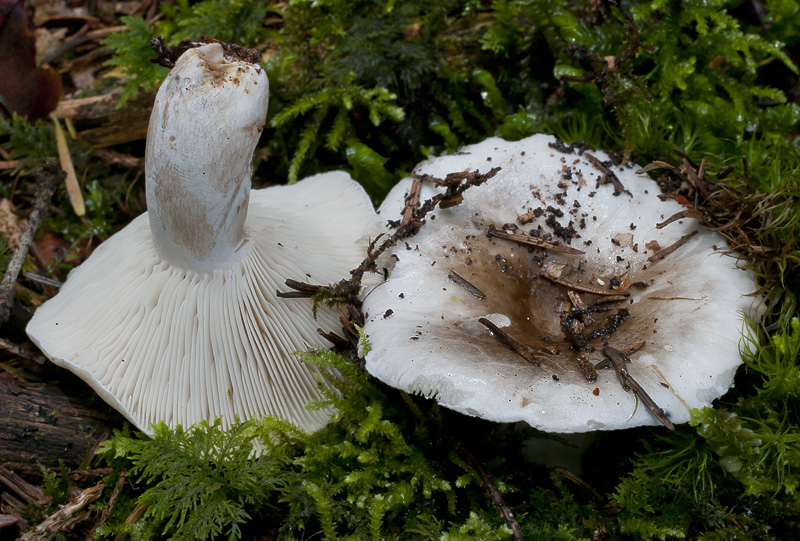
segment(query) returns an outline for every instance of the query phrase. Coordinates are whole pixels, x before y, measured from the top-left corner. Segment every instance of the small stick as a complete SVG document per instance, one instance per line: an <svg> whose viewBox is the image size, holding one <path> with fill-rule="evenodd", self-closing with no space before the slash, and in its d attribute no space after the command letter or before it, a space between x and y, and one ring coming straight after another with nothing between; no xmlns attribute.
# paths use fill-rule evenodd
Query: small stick
<svg viewBox="0 0 800 541"><path fill-rule="evenodd" d="M647 343L644 341L640 341L626 346L619 351L624 356L629 356L638 351Z"/></svg>
<svg viewBox="0 0 800 541"><path fill-rule="evenodd" d="M671 245L667 247L660 250L651 256L647 258L647 261L652 263L660 260L664 258L673 252L678 248L687 242L698 233L698 230L693 231L693 232L683 236L677 241Z"/></svg>
<svg viewBox="0 0 800 541"><path fill-rule="evenodd" d="M626 359L631 355L635 353L641 349L646 343L645 341L641 341L629 345L619 350L622 355ZM596 369L603 369L611 366L611 362L607 359L605 359L594 365Z"/></svg>
<svg viewBox="0 0 800 541"><path fill-rule="evenodd" d="M62 287L63 283L59 281L34 273L30 272L23 272L22 274L24 278L45 285L53 287L58 288ZM30 247L33 248L34 244Z"/></svg>
<svg viewBox="0 0 800 541"><path fill-rule="evenodd" d="M615 190L615 194L624 193L632 197L632 195L624 186L612 170L607 167L598 159L589 153L584 154L593 165L604 174L600 182L603 184L610 181Z"/></svg>
<svg viewBox="0 0 800 541"><path fill-rule="evenodd" d="M595 323L595 320L588 311L587 307L577 292L571 290L568 291L568 295L575 309L579 311L583 312L580 317L582 322L586 325L591 325Z"/></svg>
<svg viewBox="0 0 800 541"><path fill-rule="evenodd" d="M610 362L612 367L613 367L622 387L626 392L630 391L630 387L628 383L629 374L625 365L625 360L619 352L619 351L609 346L603 348L603 353Z"/></svg>
<svg viewBox="0 0 800 541"><path fill-rule="evenodd" d="M333 344L335 348L347 348L352 345L349 341L332 331L330 332L325 332L319 327L316 332L321 336Z"/></svg>
<svg viewBox="0 0 800 541"><path fill-rule="evenodd" d="M94 533L98 527L104 525L114 508L121 493L125 483L127 480L127 470L121 470L114 488L107 503L104 507L99 518L92 528L92 533L90 537L94 539Z"/></svg>
<svg viewBox="0 0 800 541"><path fill-rule="evenodd" d="M512 510L506 505L502 494L493 481L486 470L483 466L464 444L459 442L455 444L458 451L475 470L481 482L486 489L494 505L501 513L507 525L513 533L513 539L516 541L523 541L523 536L519 524L513 514Z"/></svg>
<svg viewBox="0 0 800 541"><path fill-rule="evenodd" d="M22 535L20 539L26 541L45 539L52 539L57 533L69 530L77 524L88 518L88 512L84 513L80 513L86 506L99 498L105 485L101 482L93 487L83 490L69 503L63 506L38 525L35 526Z"/></svg>
<svg viewBox="0 0 800 541"><path fill-rule="evenodd" d="M24 359L33 361L41 365L45 364L47 360L44 356L33 353L4 338L0 338L0 348L20 357Z"/></svg>
<svg viewBox="0 0 800 541"><path fill-rule="evenodd" d="M610 295L597 299L593 304L593 308L598 308L600 305L623 301L627 299L627 295Z"/></svg>
<svg viewBox="0 0 800 541"><path fill-rule="evenodd" d="M690 208L676 213L671 216L664 221L656 224L656 229L662 229L668 225L678 220L685 218L691 218L695 219L702 220L704 216L702 212L698 209L694 208Z"/></svg>
<svg viewBox="0 0 800 541"><path fill-rule="evenodd" d="M585 352L580 352L577 357L578 363L581 369L585 379L590 382L596 381L597 377L597 373L594 365L589 361L588 357Z"/></svg>
<svg viewBox="0 0 800 541"><path fill-rule="evenodd" d="M0 283L0 325L8 319L13 301L15 290L16 281L19 275L23 262L32 243L35 233L40 226L55 188L56 180L64 179L64 173L58 169L55 161L51 159L45 159L37 174L37 187L32 211L29 216L27 225L8 265L5 275Z"/></svg>
<svg viewBox="0 0 800 541"><path fill-rule="evenodd" d="M552 467L552 471L556 473L579 486L591 494L594 499L598 502L603 502L603 497L587 482L573 473L566 469L561 467Z"/></svg>
<svg viewBox="0 0 800 541"><path fill-rule="evenodd" d="M603 347L603 353L611 363L624 390L629 392L631 389L647 408L664 426L670 430L674 430L675 426L666 416L663 411L647 393L635 379L631 377L625 365L626 361L625 356L618 350L609 346Z"/></svg>
<svg viewBox="0 0 800 541"><path fill-rule="evenodd" d="M291 279L285 279L285 285L295 290L291 292L284 292L276 291L276 295L280 298L307 298L311 297L319 291L323 286L309 284Z"/></svg>
<svg viewBox="0 0 800 541"><path fill-rule="evenodd" d="M524 346L520 344L499 328L488 319L481 317L478 321L490 330L495 337L504 345L510 349L516 354L535 366L541 365L534 355Z"/></svg>
<svg viewBox="0 0 800 541"><path fill-rule="evenodd" d="M652 414L669 430L675 430L675 426L665 414L662 408L658 407L654 401L646 392L636 380L629 375L628 378L628 383L633 391Z"/></svg>
<svg viewBox="0 0 800 541"><path fill-rule="evenodd" d="M490 228L488 235L491 237L496 237L504 239L553 251L574 255L582 255L584 252L563 244L558 244L539 238L528 235L520 234L512 234Z"/></svg>
<svg viewBox="0 0 800 541"><path fill-rule="evenodd" d="M422 177L415 177L413 181L409 194L406 198L402 218L400 223L400 227L406 225L410 222L414 212L418 209L422 183Z"/></svg>
<svg viewBox="0 0 800 541"><path fill-rule="evenodd" d="M26 481L12 471L0 465L0 482L18 495L27 503L31 503L42 504L47 503L48 499L44 495L42 489Z"/></svg>
<svg viewBox="0 0 800 541"><path fill-rule="evenodd" d="M485 294L480 290L472 284L455 272L456 271L451 270L448 277L451 281L467 290L472 296L479 300L485 300Z"/></svg>
<svg viewBox="0 0 800 541"><path fill-rule="evenodd" d="M545 272L540 272L539 276L559 285L578 291L603 296L617 296L626 297L630 295L630 292L625 290L606 290L586 285L570 282L564 279L555 277Z"/></svg>

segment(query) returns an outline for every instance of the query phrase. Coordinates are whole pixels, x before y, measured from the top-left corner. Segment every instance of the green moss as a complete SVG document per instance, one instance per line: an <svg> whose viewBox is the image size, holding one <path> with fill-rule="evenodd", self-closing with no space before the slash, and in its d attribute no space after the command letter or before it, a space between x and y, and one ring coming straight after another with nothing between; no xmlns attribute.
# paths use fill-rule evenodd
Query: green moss
<svg viewBox="0 0 800 541"><path fill-rule="evenodd" d="M138 501L147 509L136 526L110 525L103 531L111 533L136 529L138 535L206 539L220 534L232 540L242 536L242 524L259 513L280 517L280 538L299 539L319 530L325 539L487 539L508 539L510 532L485 497L474 472L454 449L453 433L444 430L441 413L435 403L380 388L348 362L328 351L306 356L306 361L337 370L340 375L331 379L326 401L314 407L336 407L335 421L315 434L305 434L284 423L268 419L242 422L229 432L221 431L219 423L202 423L190 429L168 430L163 424L156 427L152 440L119 432L103 449L108 458L129 461L130 472L145 489ZM579 528L580 512L586 512L569 497L539 488L533 497L540 503L559 501L563 511L536 516L534 531L550 532L551 539L578 539L567 535ZM506 494L523 493L520 482L502 471L504 459L486 464ZM493 438L496 442L509 438L508 434ZM255 448L261 453L256 457L251 456Z"/></svg>
<svg viewBox="0 0 800 541"><path fill-rule="evenodd" d="M337 421L315 435L304 435L274 421L249 421L227 435L214 424L169 432L161 426L152 442L119 433L105 452L117 468L132 466L143 494L127 490L104 531L110 536L125 530L139 539L156 536L241 537L254 519L267 520L287 540L319 533L322 538L501 539L510 535L468 460L455 451L455 439L469 433L529 539L587 539L602 531L614 538L800 539L798 412L800 332L795 305L800 286L800 106L796 98L800 79L787 51L799 54L798 0L741 3L716 0L656 0L646 3L533 0L458 1L324 0L281 3L204 1L164 6L166 16L151 26L136 17L123 19L131 32L111 35L105 43L117 51L110 63L127 75L122 102L141 89L154 89L167 71L148 62L150 34L161 34L170 42L203 34L263 50L271 84L270 123L258 154L257 184L291 181L326 169L348 168L378 201L391 185L422 159L495 134L515 140L540 131L622 153L643 164L662 157L679 164L684 154L714 176L732 166L724 182L747 194L770 193L737 225L744 233L743 251L764 252L760 281L768 293L767 319L752 326L735 389L714 407L695 412L693 421L667 437L645 431L619 432L584 476L617 506L603 506L544 471L516 461L522 433L461 419L426 401L384 388L331 354L315 355L314 362L336 366L343 375L329 399L338 409ZM52 217L46 225L76 244L93 235L105 236L125 220L127 183L75 145L74 156L85 173L89 227L69 215ZM44 156L55 154L48 127L0 119L0 142L21 165L20 179ZM123 524L138 498L149 509L139 521ZM253 445L266 446L271 454L250 458ZM613 462L613 472L604 472L597 462ZM68 209L63 190L54 203ZM763 23L750 8L763 8Z"/></svg>

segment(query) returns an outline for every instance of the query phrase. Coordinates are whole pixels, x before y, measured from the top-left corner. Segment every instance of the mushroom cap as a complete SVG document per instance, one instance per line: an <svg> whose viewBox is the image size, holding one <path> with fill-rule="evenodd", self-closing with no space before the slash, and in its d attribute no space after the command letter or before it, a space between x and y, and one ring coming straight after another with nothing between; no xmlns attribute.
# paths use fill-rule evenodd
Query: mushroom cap
<svg viewBox="0 0 800 541"><path fill-rule="evenodd" d="M378 226L370 200L361 187L344 172L332 172L311 177L294 185L252 191L240 260L228 268L209 271L191 271L164 261L155 249L146 212L100 246L85 263L71 271L59 294L38 308L27 328L28 335L53 362L75 373L92 386L97 393L143 431L151 434L151 424L164 420L170 427L223 417L224 427L239 420L269 415L285 419L310 432L326 424L331 411L306 409L308 402L321 399L318 367L303 363L294 353L330 346L316 331L337 329L338 317L330 310L321 306L315 319L310 300L277 298L275 290L285 290L284 279L323 284L340 280L363 259L369 235Z"/></svg>
<svg viewBox="0 0 800 541"><path fill-rule="evenodd" d="M564 153L547 146L556 140L540 134L514 143L494 138L465 148L456 155L430 159L420 164L414 172L441 178L452 172L502 169L483 185L466 190L461 205L432 212L418 234L391 250L396 262L388 280L366 294L363 309L367 315L364 329L372 348L366 356L366 370L390 386L436 399L440 404L465 414L501 422L524 421L543 431L568 433L658 424L658 420L621 385L613 369L598 369L596 382L587 381L562 333L560 315L570 306L566 288L539 277L548 267L568 281L608 288L609 278L629 276L630 282L647 282L646 289L631 288L629 298L618 307L629 309L630 315L607 340L616 349L645 340L644 348L632 355L627 369L674 423L687 422L691 409L706 406L729 389L740 360L739 348L744 314L758 314L753 274L737 267L735 258L718 252L725 239L687 218L659 230L654 225L683 209L673 201L659 201L657 184L627 166L611 168L631 195L616 192L611 184L597 185L601 172L583 155ZM564 244L555 231L573 225L575 235L564 233L573 248L585 251L584 256L539 250L486 234L491 225L500 231L504 224L518 224L518 217L537 208L544 212L518 232L539 228ZM534 366L502 344L478 320L484 316L520 343L531 348L542 365ZM406 179L395 187L378 211L384 221L399 218L412 180ZM654 263L648 262L656 240L662 249L694 230L700 231L675 252ZM482 301L447 277L453 270L486 295ZM593 365L603 360L603 338L590 343L595 349L586 353ZM424 182L420 202L442 190ZM601 323L609 312L593 314ZM593 153L600 161L609 159L604 153ZM590 304L591 294L579 293Z"/></svg>

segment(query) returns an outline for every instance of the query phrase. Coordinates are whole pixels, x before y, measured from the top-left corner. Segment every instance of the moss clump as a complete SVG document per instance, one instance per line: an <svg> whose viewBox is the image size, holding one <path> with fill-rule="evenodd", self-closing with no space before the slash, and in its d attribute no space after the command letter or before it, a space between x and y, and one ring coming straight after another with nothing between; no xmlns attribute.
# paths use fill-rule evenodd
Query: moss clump
<svg viewBox="0 0 800 541"><path fill-rule="evenodd" d="M248 421L227 435L214 424L174 431L159 428L153 441L119 433L106 448L106 455L118 469L131 468L140 492L126 489L102 531L108 536L124 531L134 536L250 537L253 523L267 523L277 538L295 539L321 532L325 538L498 539L511 537L469 457L455 449L469 435L468 449L483 464L529 539L643 538L800 539L798 416L798 327L796 310L800 256L800 104L798 1L656 0L648 3L533 0L458 1L324 0L281 3L208 0L192 3L182 0L164 7L164 16L151 26L139 18L123 19L131 32L112 35L106 43L118 51L110 63L128 75L123 98L157 86L166 71L149 62L149 36L161 33L169 43L203 34L263 50L271 83L270 126L257 153L256 183L287 181L327 169L348 168L378 198L421 159L497 134L514 140L538 131L612 150L643 164L661 158L722 181L721 197L702 203L715 211L719 230L737 229L736 247L752 257L764 254L759 270L770 308L766 321L753 323L736 388L714 408L696 412L692 423L665 437L647 430L625 431L600 439L584 460L585 478L599 495L564 482L559 475L517 461L522 433L458 417L428 402L379 386L330 353L315 355L315 362L334 365L343 373L330 400L340 409L337 421L315 435L304 435L273 421ZM125 219L131 182L75 147L74 154L91 185L86 225L67 215L53 217L46 226L73 241L108 233ZM42 156L55 154L49 130L0 119L0 140L11 157L23 160L19 178ZM253 446L267 447L269 454L251 458ZM64 194L57 195L56 206L69 208Z"/></svg>

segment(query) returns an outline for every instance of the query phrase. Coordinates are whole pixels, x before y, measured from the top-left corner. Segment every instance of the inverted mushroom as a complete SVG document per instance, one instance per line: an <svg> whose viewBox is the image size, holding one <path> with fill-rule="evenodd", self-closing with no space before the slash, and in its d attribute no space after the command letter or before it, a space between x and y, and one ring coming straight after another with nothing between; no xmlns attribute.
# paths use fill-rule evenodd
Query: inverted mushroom
<svg viewBox="0 0 800 541"><path fill-rule="evenodd" d="M375 214L367 194L345 172L318 175L291 186L280 186L251 192L251 160L265 120L269 95L267 78L263 69L215 43L188 50L180 57L159 90L151 117L146 147L146 186L149 211L98 247L87 261L72 271L58 294L38 308L27 329L29 336L53 362L77 374L141 430L150 434L152 424L162 420L172 427L222 417L224 427L239 419L271 415L288 420L305 430L315 430L326 423L331 411L308 411L306 404L321 398L317 368L300 361L294 353L328 345L316 329L334 330L339 318L331 311L320 307L315 319L309 300L276 298L286 279L330 283L341 279L362 259L369 232L375 227Z"/></svg>
<svg viewBox="0 0 800 541"><path fill-rule="evenodd" d="M552 137L536 136L515 143L492 138L455 155L426 160L414 172L442 179L453 172L500 170L489 182L465 191L462 204L432 212L417 234L392 248L395 263L388 280L365 295L366 333L372 348L366 357L366 370L393 387L435 398L442 405L463 413L501 422L524 421L543 431L566 433L687 422L691 409L708 405L730 387L740 360L739 347L744 314L758 314L753 273L738 268L734 257L723 254L724 239L690 219L680 219L660 229L655 226L683 209L673 201L659 201L657 185L628 166L612 167L605 153L577 153L559 146ZM383 220L399 219L413 180L409 178L397 185L378 211ZM419 200L424 201L442 190L425 181Z"/></svg>

